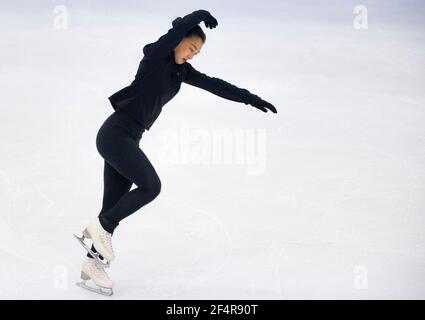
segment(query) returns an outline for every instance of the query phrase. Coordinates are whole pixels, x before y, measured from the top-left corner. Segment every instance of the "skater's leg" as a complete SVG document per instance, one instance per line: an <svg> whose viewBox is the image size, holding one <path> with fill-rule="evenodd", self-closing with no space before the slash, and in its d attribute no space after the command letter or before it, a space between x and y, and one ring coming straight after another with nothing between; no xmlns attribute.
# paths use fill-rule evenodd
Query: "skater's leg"
<svg viewBox="0 0 425 320"><path fill-rule="evenodd" d="M99 218L100 217L117 203L121 197L131 189L132 182L123 176L118 172L108 163L104 160L104 165L103 178L104 184L103 203L102 208L99 214ZM92 244L91 250L96 253L97 251ZM87 257L93 258L88 252ZM100 256L102 259L104 257Z"/></svg>
<svg viewBox="0 0 425 320"><path fill-rule="evenodd" d="M145 154L139 147L137 140L130 136L126 130L119 126L115 126L112 135L110 131L103 134L98 135L97 144L98 151L111 166L124 177L136 184L137 188L125 193L113 207L103 213L99 218L100 222L105 230L111 234L118 225L120 221L127 217L154 199L159 195L161 188L161 182L153 166Z"/></svg>
<svg viewBox="0 0 425 320"><path fill-rule="evenodd" d="M122 175L116 170L106 161L104 161L104 171L103 176L104 186L103 201L102 208L99 214L101 216L110 209L119 201L121 197L131 189L132 182Z"/></svg>
<svg viewBox="0 0 425 320"><path fill-rule="evenodd" d="M99 258L99 251L109 261L105 266L109 266L109 262L115 259L112 247L111 236L121 220L133 213L144 205L151 201L159 194L161 185L159 178L149 161L139 147L139 143L145 128L133 118L124 111L118 109L109 116L101 126L96 137L96 146L100 154L105 159L105 170L113 173L106 176L113 182L115 176L123 183L111 184L105 180L106 186L104 193L104 203L98 219L83 230L83 238L76 236L85 248L93 253L100 264L104 264ZM94 245L91 251L81 240L85 238L92 239ZM130 192L131 183L135 183L139 187Z"/></svg>
<svg viewBox="0 0 425 320"><path fill-rule="evenodd" d="M141 149L131 144L126 145L125 157L108 159L113 167L123 175L134 182L137 187L123 195L115 205L107 211L103 213L100 219L101 223L108 232L113 233L114 229L118 226L119 222L149 203L159 195L161 188L161 182L155 170L147 157Z"/></svg>

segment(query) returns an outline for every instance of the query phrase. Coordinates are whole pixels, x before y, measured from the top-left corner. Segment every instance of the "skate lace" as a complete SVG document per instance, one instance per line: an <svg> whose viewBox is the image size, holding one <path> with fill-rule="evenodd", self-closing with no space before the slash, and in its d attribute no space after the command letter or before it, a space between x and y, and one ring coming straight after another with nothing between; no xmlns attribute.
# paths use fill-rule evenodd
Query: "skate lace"
<svg viewBox="0 0 425 320"><path fill-rule="evenodd" d="M108 277L106 272L103 267L99 265L96 263L93 264L89 266L92 268L90 268L97 276Z"/></svg>
<svg viewBox="0 0 425 320"><path fill-rule="evenodd" d="M111 236L113 236L109 233L105 231L106 232L102 232L101 235L102 238L104 243L108 246L108 248L112 253L114 252L112 246L112 241Z"/></svg>

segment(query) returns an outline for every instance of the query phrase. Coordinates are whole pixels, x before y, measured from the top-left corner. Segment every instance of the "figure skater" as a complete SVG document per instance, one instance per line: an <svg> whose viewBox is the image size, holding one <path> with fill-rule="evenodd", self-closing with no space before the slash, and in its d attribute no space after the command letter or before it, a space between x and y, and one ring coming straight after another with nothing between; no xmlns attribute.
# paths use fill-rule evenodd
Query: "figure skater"
<svg viewBox="0 0 425 320"><path fill-rule="evenodd" d="M264 112L270 111L278 113L273 105L247 90L236 86L216 77L211 77L198 71L188 62L201 52L206 40L206 35L198 24L203 21L206 27L212 29L217 27L218 21L206 10L197 10L181 18L177 17L172 23L172 28L155 42L147 44L143 48L143 56L134 79L131 84L115 93L108 98L114 110L101 126L96 137L96 148L104 160L104 191L102 208L96 220L85 228L82 237L77 237L88 252L82 266L81 275L82 281L79 285L102 294L111 295L113 284L105 270L115 258L111 237L120 222L156 198L161 190L161 180L145 153L140 149L139 144L144 131L149 130L161 112L163 106L179 92L182 82L208 91L223 98L255 107ZM86 283L91 278L98 288L89 288ZM84 243L85 237L92 240L91 247ZM130 191L133 183L138 187Z"/></svg>

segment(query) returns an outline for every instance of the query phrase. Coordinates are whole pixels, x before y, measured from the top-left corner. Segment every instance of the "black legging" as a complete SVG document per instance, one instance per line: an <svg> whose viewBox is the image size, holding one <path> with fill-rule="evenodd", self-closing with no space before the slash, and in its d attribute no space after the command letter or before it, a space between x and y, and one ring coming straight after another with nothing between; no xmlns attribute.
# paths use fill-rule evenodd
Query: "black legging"
<svg viewBox="0 0 425 320"><path fill-rule="evenodd" d="M99 220L103 228L110 233L113 233L119 222L150 202L159 195L161 188L161 182L153 166L145 154L139 147L139 143L145 129L129 115L120 109L118 109L108 117L99 129L96 139L96 146L99 153L104 159L104 184L103 203L102 208L99 214ZM130 191L131 187L134 182L137 187ZM93 245L92 250L96 252Z"/></svg>

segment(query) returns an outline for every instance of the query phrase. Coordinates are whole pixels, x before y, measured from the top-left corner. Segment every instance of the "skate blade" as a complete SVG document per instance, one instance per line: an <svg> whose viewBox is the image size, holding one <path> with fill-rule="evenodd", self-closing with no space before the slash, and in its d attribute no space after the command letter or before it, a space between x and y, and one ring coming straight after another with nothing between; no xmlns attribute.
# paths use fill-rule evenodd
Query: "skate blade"
<svg viewBox="0 0 425 320"><path fill-rule="evenodd" d="M77 282L76 285L89 291L97 293L102 295L109 296L113 295L113 290L110 288L104 288L102 287L94 288L88 285L83 281L81 282Z"/></svg>
<svg viewBox="0 0 425 320"><path fill-rule="evenodd" d="M74 236L78 241L92 257L96 260L96 264L97 264L104 268L108 268L110 267L110 263L108 260L106 263L101 260L100 258L100 254L96 252L96 253L91 250L91 247L87 246L87 245L84 241L85 237L84 236L80 237L74 234L73 234Z"/></svg>

